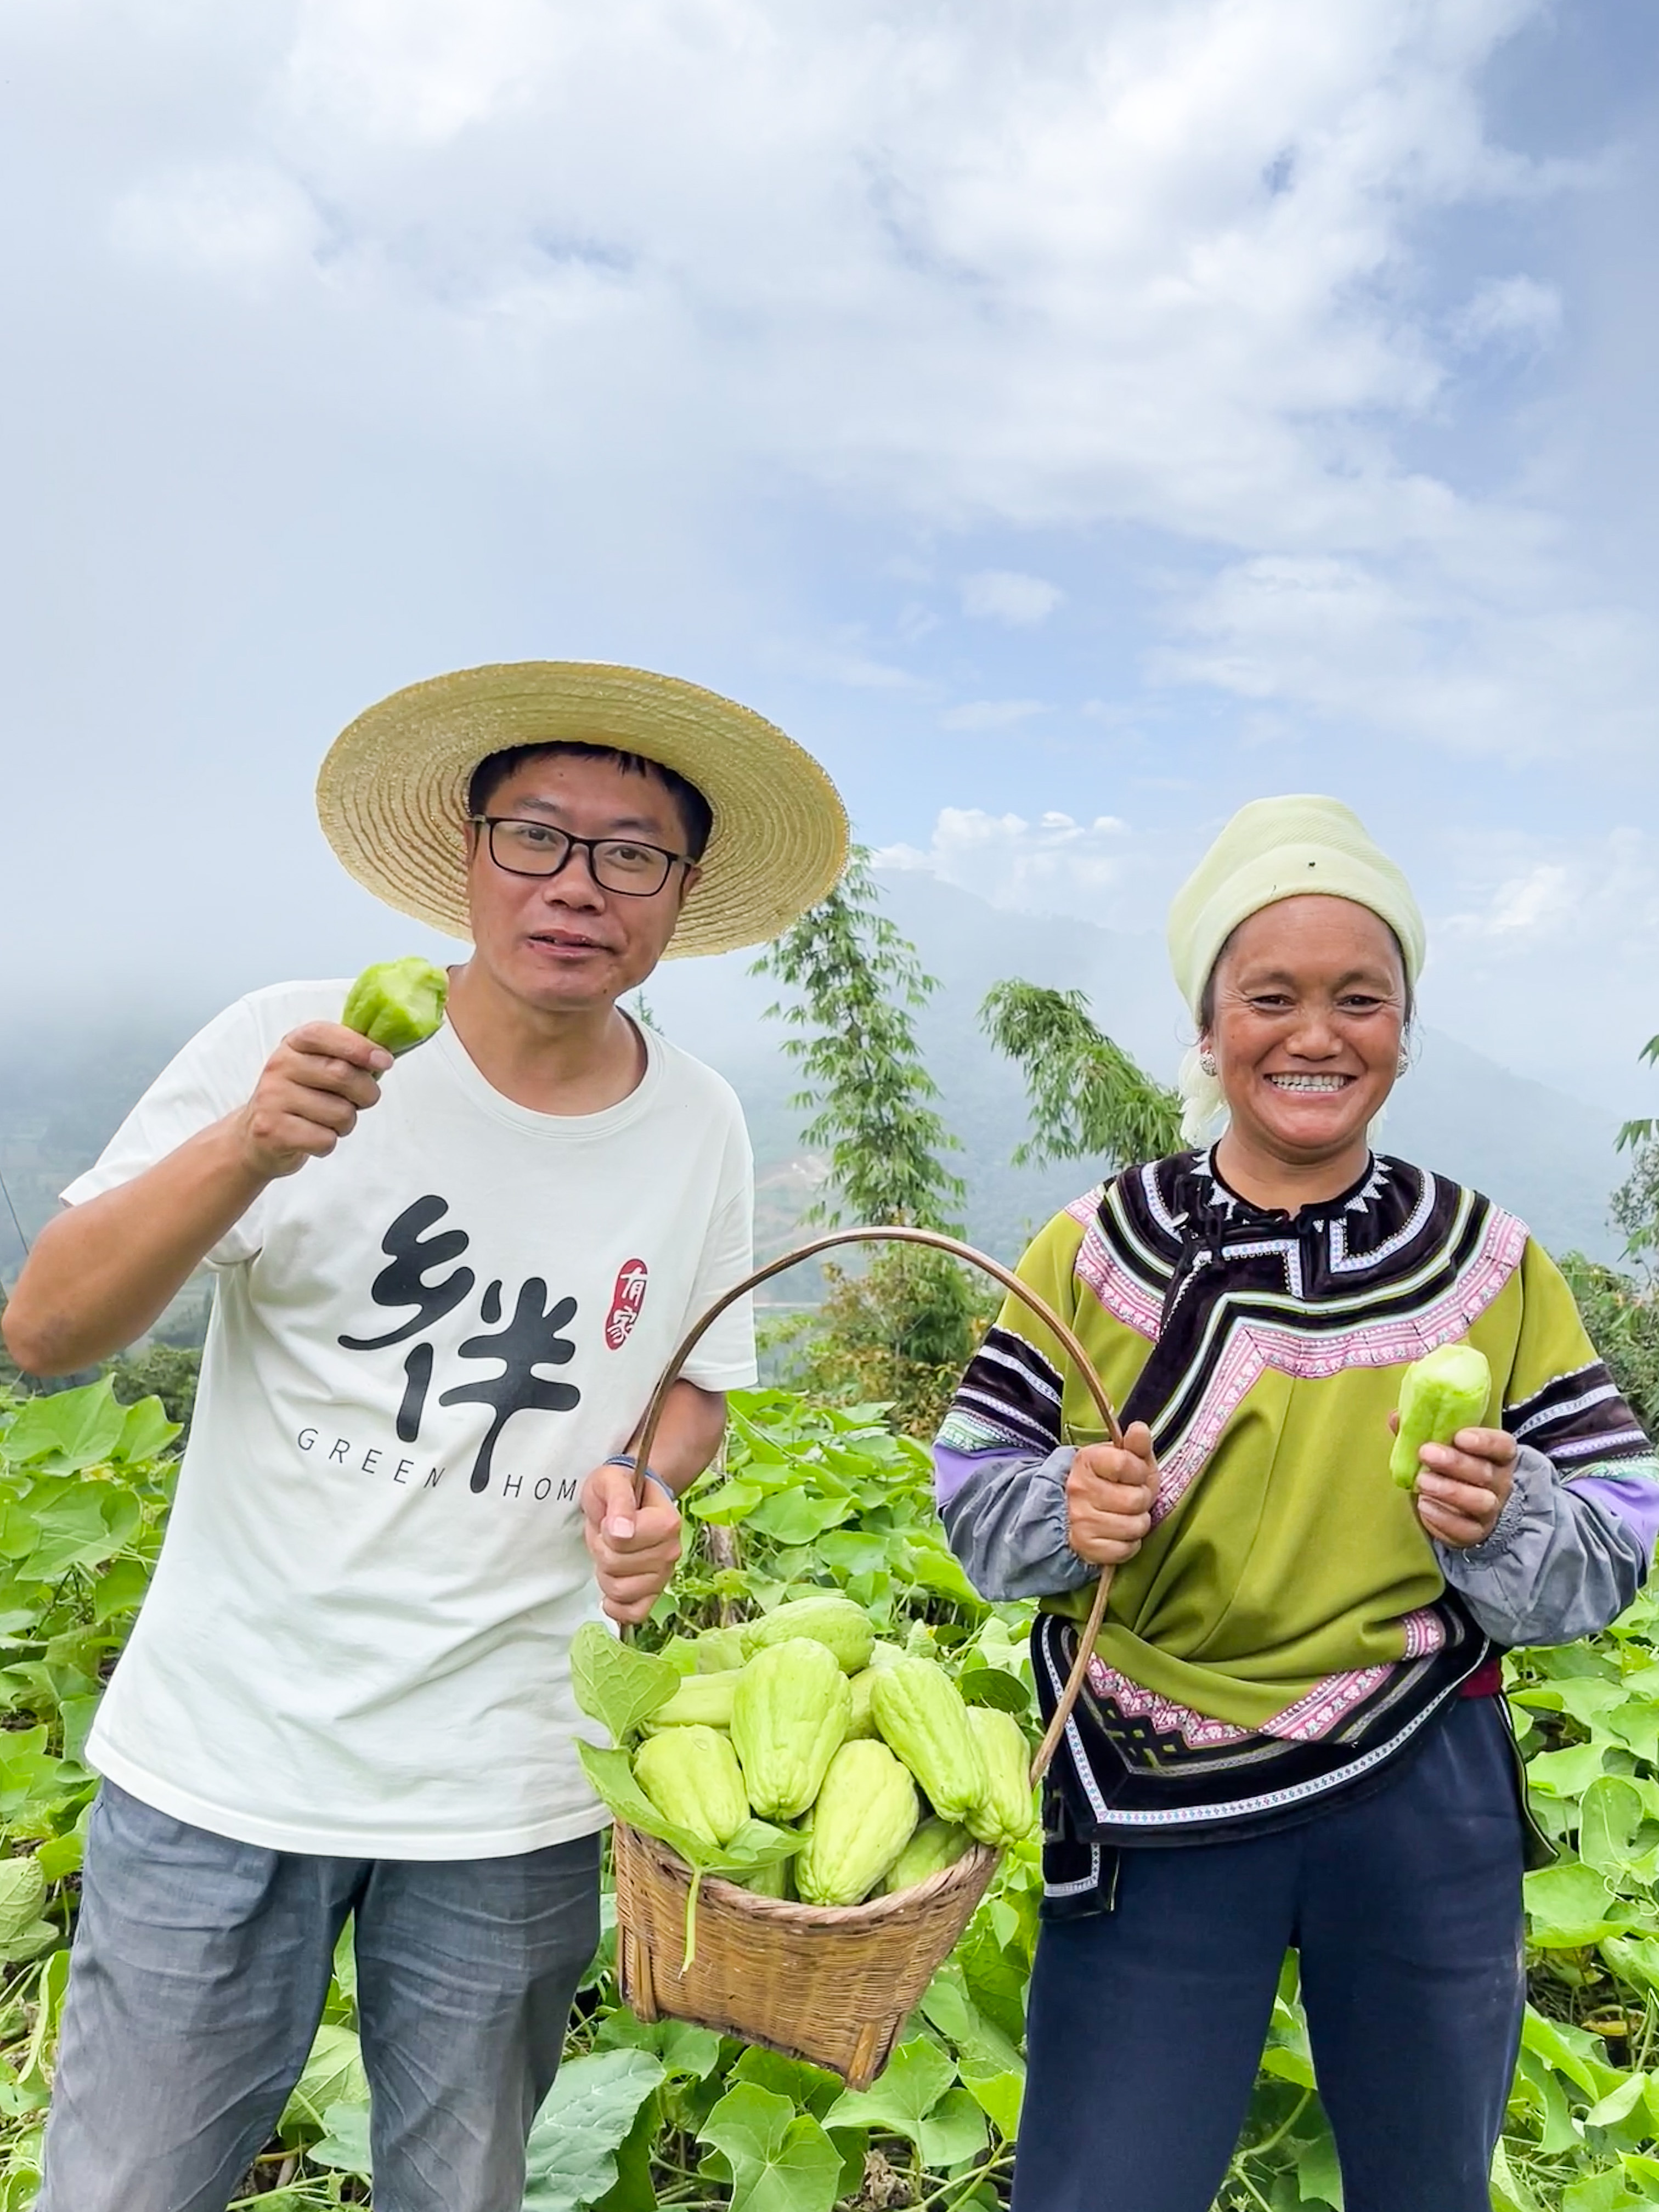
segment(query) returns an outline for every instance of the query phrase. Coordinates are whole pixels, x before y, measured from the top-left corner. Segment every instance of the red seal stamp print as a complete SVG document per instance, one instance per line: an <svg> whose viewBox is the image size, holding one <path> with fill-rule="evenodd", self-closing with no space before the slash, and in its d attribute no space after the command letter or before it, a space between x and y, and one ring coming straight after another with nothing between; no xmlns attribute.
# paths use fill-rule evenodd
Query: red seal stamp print
<svg viewBox="0 0 1659 2212"><path fill-rule="evenodd" d="M605 1327L605 1340L610 1350L617 1351L625 1344L635 1326L644 1303L648 1273L647 1264L638 1258L626 1261L617 1276L611 1310Z"/></svg>

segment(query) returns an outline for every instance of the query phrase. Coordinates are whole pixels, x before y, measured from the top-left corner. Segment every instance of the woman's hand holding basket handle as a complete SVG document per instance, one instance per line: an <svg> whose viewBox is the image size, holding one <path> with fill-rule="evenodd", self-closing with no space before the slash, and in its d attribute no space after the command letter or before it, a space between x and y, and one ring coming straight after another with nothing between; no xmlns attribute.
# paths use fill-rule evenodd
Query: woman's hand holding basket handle
<svg viewBox="0 0 1659 2212"><path fill-rule="evenodd" d="M1077 1451L1066 1482L1069 1544L1077 1555L1097 1566L1116 1565L1134 1556L1150 1529L1160 1480L1149 1430L1144 1422L1135 1422L1124 1433L1121 1445L1105 1443L1083 1447Z"/></svg>

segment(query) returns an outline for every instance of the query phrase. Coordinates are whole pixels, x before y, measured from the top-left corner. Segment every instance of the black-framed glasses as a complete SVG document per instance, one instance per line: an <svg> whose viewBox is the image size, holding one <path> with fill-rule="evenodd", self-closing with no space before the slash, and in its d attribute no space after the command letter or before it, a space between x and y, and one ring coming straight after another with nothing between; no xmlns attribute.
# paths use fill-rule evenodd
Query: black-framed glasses
<svg viewBox="0 0 1659 2212"><path fill-rule="evenodd" d="M652 896L663 889L675 864L693 865L689 856L626 837L590 839L573 836L547 823L524 818L477 816L468 818L486 831L491 860L505 872L525 877L555 877L566 866L574 848L580 848L586 855L589 871L595 883L606 890L629 896Z"/></svg>

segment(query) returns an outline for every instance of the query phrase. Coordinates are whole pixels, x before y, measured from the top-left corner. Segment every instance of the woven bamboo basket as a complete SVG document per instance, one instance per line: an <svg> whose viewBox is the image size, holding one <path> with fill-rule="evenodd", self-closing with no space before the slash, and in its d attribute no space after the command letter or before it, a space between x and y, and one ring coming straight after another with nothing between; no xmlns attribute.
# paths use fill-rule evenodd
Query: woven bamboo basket
<svg viewBox="0 0 1659 2212"><path fill-rule="evenodd" d="M712 1877L699 1885L694 1958L684 1961L690 1870L668 1846L617 1821L613 1831L620 1984L624 2000L641 2021L669 2017L696 2023L836 2071L854 2089L866 2088L886 2063L905 2020L968 1924L992 1877L999 1854L982 1845L913 1888L852 1907L826 1908L768 1898ZM647 1465L668 1390L701 1335L728 1305L786 1267L842 1244L902 1241L939 1249L988 1273L1044 1320L1076 1363L1112 1440L1121 1442L1116 1417L1079 1343L1066 1324L1012 1273L975 1249L933 1231L893 1226L836 1231L789 1253L745 1278L704 1315L678 1347L654 1395L636 1447L639 1465ZM1044 1774L1085 1674L1109 1589L1110 1568L1102 1572L1072 1674L1031 1765L1033 1784Z"/></svg>

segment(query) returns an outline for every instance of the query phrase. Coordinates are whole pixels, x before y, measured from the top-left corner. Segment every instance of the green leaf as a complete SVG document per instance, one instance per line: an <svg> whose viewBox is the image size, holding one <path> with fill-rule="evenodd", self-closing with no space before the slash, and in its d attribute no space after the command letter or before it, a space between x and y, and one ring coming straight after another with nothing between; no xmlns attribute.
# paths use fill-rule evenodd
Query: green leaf
<svg viewBox="0 0 1659 2212"><path fill-rule="evenodd" d="M640 1832L666 1843L692 1866L697 1867L709 1856L700 1838L665 1818L641 1790L633 1775L629 1753L621 1749L601 1750L579 1741L576 1746L578 1757L591 1784L613 1815Z"/></svg>
<svg viewBox="0 0 1659 2212"><path fill-rule="evenodd" d="M981 2077L963 2068L965 2088L988 2117L998 2133L1006 2142L1012 2142L1017 2137L1025 2081L1024 2068Z"/></svg>
<svg viewBox="0 0 1659 2212"><path fill-rule="evenodd" d="M40 1917L48 1888L45 1874L34 1856L27 1855L0 1859L0 1962L9 1963L32 1959L59 1940L62 1931Z"/></svg>
<svg viewBox="0 0 1659 2212"><path fill-rule="evenodd" d="M1626 2208L1642 2203L1642 2199L1632 2197L1626 2190L1622 2176L1616 2166L1571 2182L1561 2196L1562 2212L1626 2212Z"/></svg>
<svg viewBox="0 0 1659 2212"><path fill-rule="evenodd" d="M731 2089L714 2106L696 2138L724 2155L732 2176L731 2212L830 2212L842 2177L842 2157L817 2119L808 2114L797 2114L789 2099L745 2081Z"/></svg>
<svg viewBox="0 0 1659 2212"><path fill-rule="evenodd" d="M1616 1975L1635 1989L1659 1996L1659 1940L1652 1937L1630 1938L1614 1936L1603 1941L1601 1946L1602 1956Z"/></svg>
<svg viewBox="0 0 1659 2212"><path fill-rule="evenodd" d="M1636 1924L1593 1868L1568 1861L1525 1875L1524 1886L1530 1941L1544 1948L1577 1948L1626 1931Z"/></svg>
<svg viewBox="0 0 1659 2212"><path fill-rule="evenodd" d="M30 1510L40 1527L36 1547L25 1563L25 1571L33 1579L55 1583L72 1566L96 1566L110 1558L127 1542L141 1521L141 1510L130 1492L116 1485L67 1476L40 1480L30 1494Z"/></svg>
<svg viewBox="0 0 1659 2212"><path fill-rule="evenodd" d="M76 1474L109 1459L121 1435L127 1410L116 1401L108 1377L83 1387L27 1400L4 1435L4 1455L15 1464L28 1464L52 1474Z"/></svg>
<svg viewBox="0 0 1659 2212"><path fill-rule="evenodd" d="M957 2079L957 2069L937 2045L923 2037L900 2045L871 2088L864 2092L845 2091L825 2116L826 2125L871 2127L902 2135L921 2148L923 2122Z"/></svg>
<svg viewBox="0 0 1659 2212"><path fill-rule="evenodd" d="M741 1522L768 1495L762 1485L740 1480L727 1480L708 1493L699 1495L691 1501L690 1510L694 1518L723 1527Z"/></svg>
<svg viewBox="0 0 1659 2212"><path fill-rule="evenodd" d="M137 1611L146 1594L152 1570L149 1562L135 1557L125 1556L112 1559L97 1577L92 1590L93 1620L100 1625Z"/></svg>
<svg viewBox="0 0 1659 2212"><path fill-rule="evenodd" d="M362 2066L359 2039L355 2030L344 2024L325 2021L318 2028L309 2055L283 2115L280 2130L285 2142L293 2140L301 2124L325 2127L325 2112L338 2104L367 2106L369 2090Z"/></svg>
<svg viewBox="0 0 1659 2212"><path fill-rule="evenodd" d="M1605 1726L1641 1759L1651 1765L1659 1765L1659 1702L1645 1698L1630 1700L1609 1710L1605 1716Z"/></svg>
<svg viewBox="0 0 1659 2212"><path fill-rule="evenodd" d="M1579 1811L1579 1852L1583 1862L1604 1875L1617 1876L1638 1856L1637 1838L1644 1820L1644 1807L1641 1793L1627 1781L1614 1776L1601 1776L1584 1793Z"/></svg>
<svg viewBox="0 0 1659 2212"><path fill-rule="evenodd" d="M150 1395L127 1407L118 1436L110 1456L116 1463L125 1464L155 1459L182 1431L181 1425L169 1419L161 1398Z"/></svg>
<svg viewBox="0 0 1659 2212"><path fill-rule="evenodd" d="M963 1971L968 1992L980 2013L994 2024L1015 2045L1024 2038L1026 1974L998 1941L988 1911L980 1911L954 1954Z"/></svg>
<svg viewBox="0 0 1659 2212"><path fill-rule="evenodd" d="M1536 1755L1527 1763L1527 1778L1530 1789L1559 1798L1571 1799L1578 1797L1601 1772L1603 1754L1602 1744L1593 1741Z"/></svg>
<svg viewBox="0 0 1659 2212"><path fill-rule="evenodd" d="M1515 1692L1512 1703L1529 1710L1566 1712L1587 1729L1593 1729L1604 1714L1629 1693L1630 1684L1613 1679L1589 1676L1553 1679L1547 1685Z"/></svg>
<svg viewBox="0 0 1659 2212"><path fill-rule="evenodd" d="M570 1645L569 1662L573 1692L580 1710L607 1729L616 1747L622 1748L643 1722L673 1695L680 1679L678 1670L670 1663L623 1642L596 1623L587 1622L577 1630Z"/></svg>
<svg viewBox="0 0 1659 2212"><path fill-rule="evenodd" d="M1032 1692L1014 1675L999 1668L983 1666L967 1668L957 1679L957 1687L966 1704L989 1707L1018 1715L1030 1709Z"/></svg>
<svg viewBox="0 0 1659 2212"><path fill-rule="evenodd" d="M617 2153L630 2132L638 2110L665 2079L663 2063L644 2051L611 2048L569 2059L562 2064L532 2126L526 2151L526 2183L521 2212L575 2212L578 2207L592 2205L611 2189L617 2178Z"/></svg>
<svg viewBox="0 0 1659 2212"><path fill-rule="evenodd" d="M1584 2115L1586 2126L1611 2127L1624 2118L1644 2100L1648 2078L1639 2071L1629 2075L1612 2091L1596 2101Z"/></svg>
<svg viewBox="0 0 1659 2212"><path fill-rule="evenodd" d="M832 1528L819 1540L816 1547L818 1556L831 1572L843 1579L878 1572L886 1565L891 1539L885 1531L871 1532L855 1529Z"/></svg>
<svg viewBox="0 0 1659 2212"><path fill-rule="evenodd" d="M40 1842L34 1856L43 1875L52 1883L80 1871L83 1862L89 1804L82 1809L74 1826L61 1835L51 1837Z"/></svg>
<svg viewBox="0 0 1659 2212"><path fill-rule="evenodd" d="M21 1929L35 1921L46 1895L47 1881L33 1855L24 1855L0 1859L0 1946L9 1945Z"/></svg>
<svg viewBox="0 0 1659 2212"><path fill-rule="evenodd" d="M935 2169L947 2169L981 2157L987 2146L986 2114L967 2087L958 2087L949 2089L920 2125L919 2147L924 2165Z"/></svg>
<svg viewBox="0 0 1659 2212"><path fill-rule="evenodd" d="M758 2046L749 2046L731 2069L731 2082L750 2081L822 2118L842 2094L843 2085L838 2076L807 2062L791 2058Z"/></svg>
<svg viewBox="0 0 1659 2212"><path fill-rule="evenodd" d="M1303 2203L1322 2203L1341 2212L1343 2195L1335 2146L1328 2129L1308 2140L1293 2139L1298 2190Z"/></svg>
<svg viewBox="0 0 1659 2212"><path fill-rule="evenodd" d="M657 2212L658 2203L652 2154L662 2126L661 2091L642 2100L629 2131L615 2151L616 2178L609 2189L595 2201L596 2212Z"/></svg>
<svg viewBox="0 0 1659 2212"><path fill-rule="evenodd" d="M648 2023L639 2020L630 2012L621 2008L605 2016L595 2038L599 2047L629 2047L645 2051L661 2059L667 2075L700 2081L707 2078L719 2063L722 2039L716 2031L694 2023L666 2018Z"/></svg>
<svg viewBox="0 0 1659 2212"><path fill-rule="evenodd" d="M1588 2062L1590 2037L1584 2032L1547 2019L1528 2004L1522 2017L1522 2045L1539 2057L1593 2099L1601 2093L1597 2080Z"/></svg>
<svg viewBox="0 0 1659 2212"><path fill-rule="evenodd" d="M324 2132L319 2140L307 2146L307 2156L313 2163L352 2173L368 2180L372 2179L369 2133L370 2118L368 2105L343 2101L330 2104L321 2116Z"/></svg>
<svg viewBox="0 0 1659 2212"><path fill-rule="evenodd" d="M580 1759L598 1795L617 1818L666 1844L699 1874L732 1875L738 1879L795 1855L804 1847L806 1838L802 1832L781 1829L751 1817L722 1849L711 1848L695 1834L666 1820L646 1796L633 1776L627 1752L599 1749L579 1741L576 1747Z"/></svg>
<svg viewBox="0 0 1659 2212"><path fill-rule="evenodd" d="M1508 2155L1504 2143L1501 2138L1495 2147L1491 2172L1491 2185L1495 2212L1539 2212L1537 2199L1522 2177L1516 2173Z"/></svg>
<svg viewBox="0 0 1659 2212"><path fill-rule="evenodd" d="M802 1488L789 1488L768 1498L748 1516L748 1526L785 1545L796 1546L813 1543L829 1528L848 1518L856 1509L853 1499L815 1497Z"/></svg>
<svg viewBox="0 0 1659 2212"><path fill-rule="evenodd" d="M25 1561L35 1549L40 1540L40 1524L34 1516L15 1500L0 1504L0 1557L13 1562Z"/></svg>

